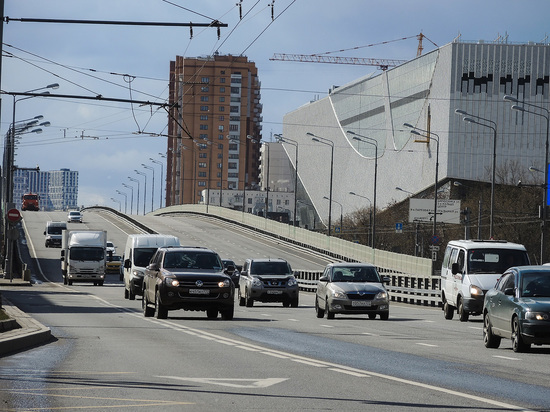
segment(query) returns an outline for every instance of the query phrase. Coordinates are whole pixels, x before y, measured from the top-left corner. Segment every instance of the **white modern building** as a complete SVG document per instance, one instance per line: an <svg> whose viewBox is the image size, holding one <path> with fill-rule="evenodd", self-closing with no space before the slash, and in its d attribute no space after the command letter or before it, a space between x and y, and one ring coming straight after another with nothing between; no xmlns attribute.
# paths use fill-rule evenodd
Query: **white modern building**
<svg viewBox="0 0 550 412"><path fill-rule="evenodd" d="M503 170L511 166L528 174L529 167L544 170L546 140L548 135L547 120L550 98L550 45L537 43L519 44L488 42L465 42L457 40L395 68L363 77L351 83L332 89L328 97L309 103L284 116L283 136L293 139L299 143L299 179L305 193L297 198L312 205L326 225L329 209L331 161L333 151L333 181L332 200L342 205L343 213L347 214L376 202L377 209L383 209L395 202L434 186L436 174L436 160L439 156L438 181L442 183L457 178L491 183L493 157L496 153L496 170ZM524 107L533 113L510 110L513 103L503 100L506 94L520 100L515 104ZM289 159L294 164L294 146L283 143ZM455 114L457 109L465 111L476 123L462 121L465 116ZM332 207L332 224L340 211L334 203ZM415 126L419 135L412 135L405 123ZM378 171L376 198L374 192L375 163ZM542 184L544 174L540 173L531 178ZM317 141L313 140L311 134L318 136Z"/></svg>

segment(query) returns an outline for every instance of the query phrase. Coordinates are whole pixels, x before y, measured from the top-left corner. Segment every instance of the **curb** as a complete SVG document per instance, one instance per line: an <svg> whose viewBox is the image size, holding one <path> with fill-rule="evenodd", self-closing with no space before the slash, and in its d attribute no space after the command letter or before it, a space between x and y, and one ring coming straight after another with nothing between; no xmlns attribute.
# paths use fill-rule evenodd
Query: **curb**
<svg viewBox="0 0 550 412"><path fill-rule="evenodd" d="M47 342L52 339L51 330L20 310L4 297L2 297L2 307L9 316L14 319L19 327L11 330L0 333L0 356L4 356L11 353L27 349Z"/></svg>

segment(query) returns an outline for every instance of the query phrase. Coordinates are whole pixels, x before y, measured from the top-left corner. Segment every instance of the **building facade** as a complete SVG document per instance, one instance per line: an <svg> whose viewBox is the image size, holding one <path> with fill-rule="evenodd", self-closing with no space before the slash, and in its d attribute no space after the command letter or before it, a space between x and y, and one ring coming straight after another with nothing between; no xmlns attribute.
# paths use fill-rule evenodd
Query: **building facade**
<svg viewBox="0 0 550 412"><path fill-rule="evenodd" d="M262 108L260 101L260 83L255 64L242 56L223 56L217 55L207 57L189 58L178 56L170 64L170 103L172 107L169 113L167 153L166 206L201 202L202 191L206 189L215 190L242 190L259 184L259 152L261 136Z"/></svg>
<svg viewBox="0 0 550 412"><path fill-rule="evenodd" d="M434 186L437 170L439 183L452 179L491 182L493 170L497 170L497 183L504 183L505 175L512 169L528 175L530 166L545 171L545 149L548 133L547 117L550 100L550 45L537 43L517 44L489 42L467 42L455 41L390 70L369 75L343 86L332 89L328 97L311 102L284 116L283 135L299 142L299 176L305 192L298 198L315 209L326 225L330 207L325 197L329 196L329 179L333 176L333 200L343 205L344 215L376 203L377 209L382 209ZM503 99L507 95L513 96L528 112L511 110L512 103ZM332 160L331 148L312 139L312 134L334 144ZM456 114L457 109L465 112L478 123L462 121L465 116ZM283 143L290 159L294 164L294 147ZM413 135L405 123L417 128L418 135ZM536 183L544 183L540 174L532 177Z"/></svg>
<svg viewBox="0 0 550 412"><path fill-rule="evenodd" d="M38 171L24 168L14 170L14 188L13 199L16 207L21 209L21 204L22 196L27 193L34 193L40 195L40 210L66 210L78 208L78 171L72 171L69 169L63 169L51 171Z"/></svg>

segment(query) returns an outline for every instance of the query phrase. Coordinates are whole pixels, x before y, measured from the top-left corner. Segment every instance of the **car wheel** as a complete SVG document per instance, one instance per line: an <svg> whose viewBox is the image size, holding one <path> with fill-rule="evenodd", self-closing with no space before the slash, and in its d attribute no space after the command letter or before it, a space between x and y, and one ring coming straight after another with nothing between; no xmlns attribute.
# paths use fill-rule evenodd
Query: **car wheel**
<svg viewBox="0 0 550 412"><path fill-rule="evenodd" d="M234 316L234 306L230 306L232 307L227 308L222 311L221 312L221 316L222 320L232 320Z"/></svg>
<svg viewBox="0 0 550 412"><path fill-rule="evenodd" d="M297 308L299 305L299 298L297 297L290 302L290 306L293 308Z"/></svg>
<svg viewBox="0 0 550 412"><path fill-rule="evenodd" d="M131 300L135 300L136 297L134 291L133 293L131 286L128 292L128 299Z"/></svg>
<svg viewBox="0 0 550 412"><path fill-rule="evenodd" d="M72 286L73 282L72 280L67 280L67 284L70 286Z"/></svg>
<svg viewBox="0 0 550 412"><path fill-rule="evenodd" d="M124 298L127 299L129 298L129 293L128 289L125 288L124 291Z"/></svg>
<svg viewBox="0 0 550 412"><path fill-rule="evenodd" d="M286 301L286 300L282 302L283 307L287 308L290 307L290 301Z"/></svg>
<svg viewBox="0 0 550 412"><path fill-rule="evenodd" d="M159 293L157 290L155 297L155 317L158 319L166 319L168 316L168 311L166 307L160 303Z"/></svg>
<svg viewBox="0 0 550 412"><path fill-rule="evenodd" d="M521 333L518 316L515 316L512 321L512 332L511 336L512 342L512 347L514 352L525 352L529 350L531 345L524 342Z"/></svg>
<svg viewBox="0 0 550 412"><path fill-rule="evenodd" d="M324 309L321 309L319 306L318 299L316 296L315 301L315 306L316 314L317 318L323 318L325 313Z"/></svg>
<svg viewBox="0 0 550 412"><path fill-rule="evenodd" d="M144 292L142 300L142 306L144 317L152 317L154 314L154 308L151 308L149 305L148 299L147 298L145 292Z"/></svg>
<svg viewBox="0 0 550 412"><path fill-rule="evenodd" d="M448 301L445 301L443 308L444 314L444 318L448 320L452 320L454 316L455 308L448 303Z"/></svg>
<svg viewBox="0 0 550 412"><path fill-rule="evenodd" d="M214 309L210 308L211 309L207 309L206 314L208 319L216 319L218 315L218 311L215 307Z"/></svg>
<svg viewBox="0 0 550 412"><path fill-rule="evenodd" d="M380 319L383 320L388 320L389 318L389 312L382 312L384 313L380 313Z"/></svg>
<svg viewBox="0 0 550 412"><path fill-rule="evenodd" d="M492 332L492 327L490 321L489 314L485 313L483 322L483 338L484 344L486 348L493 348L495 349L499 347L501 341L501 337L495 336Z"/></svg>
<svg viewBox="0 0 550 412"><path fill-rule="evenodd" d="M63 277L63 284L66 285L67 285L67 278L65 277Z"/></svg>
<svg viewBox="0 0 550 412"><path fill-rule="evenodd" d="M241 292L239 288L238 294L239 302L239 306L245 306L245 299L241 294Z"/></svg>
<svg viewBox="0 0 550 412"><path fill-rule="evenodd" d="M254 300L253 302L253 300L249 294L248 289L245 293L245 306L248 307L253 307Z"/></svg>
<svg viewBox="0 0 550 412"><path fill-rule="evenodd" d="M334 319L335 315L334 313L330 311L329 305L328 302L328 298L327 298L325 306L325 310L327 318L328 319Z"/></svg>
<svg viewBox="0 0 550 412"><path fill-rule="evenodd" d="M376 314L374 313L369 313L368 316L369 320L370 318L371 320L376 318Z"/></svg>
<svg viewBox="0 0 550 412"><path fill-rule="evenodd" d="M103 286L104 282L105 281L101 281L97 282L98 286Z"/></svg>
<svg viewBox="0 0 550 412"><path fill-rule="evenodd" d="M458 304L458 309L459 319L461 322L465 322L468 321L469 317L469 313L465 310L462 299L461 298Z"/></svg>

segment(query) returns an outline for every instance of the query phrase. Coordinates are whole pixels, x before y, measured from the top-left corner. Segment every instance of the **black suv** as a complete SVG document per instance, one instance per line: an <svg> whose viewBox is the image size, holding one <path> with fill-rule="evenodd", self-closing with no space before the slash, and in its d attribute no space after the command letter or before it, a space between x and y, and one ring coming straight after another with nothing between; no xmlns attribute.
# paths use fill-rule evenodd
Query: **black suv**
<svg viewBox="0 0 550 412"><path fill-rule="evenodd" d="M224 271L224 266L218 254L210 249L197 247L160 247L151 259L150 263L146 268L143 283L143 299L142 304L144 316L148 317L153 315L160 319L166 319L169 310L182 309L192 311L206 311L208 318L213 319L217 318L219 312L224 320L232 320L234 313L234 293L235 287L231 279Z"/></svg>
<svg viewBox="0 0 550 412"><path fill-rule="evenodd" d="M267 259L247 259L244 264L241 272L239 284L239 305L242 306L252 307L254 301L267 302L282 302L284 307L298 307L299 299L299 287L289 263L283 259Z"/></svg>

